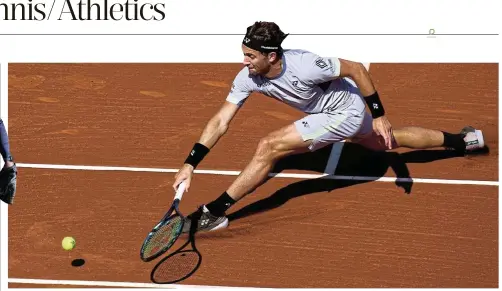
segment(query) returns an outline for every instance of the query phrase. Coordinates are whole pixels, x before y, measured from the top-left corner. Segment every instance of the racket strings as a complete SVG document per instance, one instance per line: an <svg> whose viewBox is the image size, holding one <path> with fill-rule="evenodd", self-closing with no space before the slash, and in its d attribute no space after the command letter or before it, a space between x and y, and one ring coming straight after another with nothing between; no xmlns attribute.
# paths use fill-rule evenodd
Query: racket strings
<svg viewBox="0 0 502 291"><path fill-rule="evenodd" d="M175 253L165 260L158 266L153 275L154 282L161 283L171 283L182 280L196 271L200 263L201 259L200 255L194 251L182 251L184 252Z"/></svg>
<svg viewBox="0 0 502 291"><path fill-rule="evenodd" d="M180 216L175 217L167 223L159 227L159 229L153 234L145 245L144 252L144 257L150 257L155 255L167 246L171 246L177 238L182 229L183 221Z"/></svg>

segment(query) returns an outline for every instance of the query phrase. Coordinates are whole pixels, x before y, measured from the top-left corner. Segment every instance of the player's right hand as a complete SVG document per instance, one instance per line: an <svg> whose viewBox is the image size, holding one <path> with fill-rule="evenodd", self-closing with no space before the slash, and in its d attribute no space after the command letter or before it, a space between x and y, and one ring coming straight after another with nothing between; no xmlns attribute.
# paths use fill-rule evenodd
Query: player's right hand
<svg viewBox="0 0 502 291"><path fill-rule="evenodd" d="M179 185L184 181L186 182L186 187L185 191L188 192L194 169L192 165L186 164L183 165L183 166L178 172L175 176L175 182L173 183L173 187L175 191L177 190Z"/></svg>

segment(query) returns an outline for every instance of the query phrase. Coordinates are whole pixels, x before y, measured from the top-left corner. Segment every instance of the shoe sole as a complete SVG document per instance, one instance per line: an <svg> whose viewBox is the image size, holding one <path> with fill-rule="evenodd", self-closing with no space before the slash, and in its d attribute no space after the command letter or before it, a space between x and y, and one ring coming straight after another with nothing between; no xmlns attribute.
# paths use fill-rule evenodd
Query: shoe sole
<svg viewBox="0 0 502 291"><path fill-rule="evenodd" d="M228 222L229 222L228 218L224 218L226 219L215 227L210 229L209 231L208 229L209 232L214 231L225 228L228 226Z"/></svg>
<svg viewBox="0 0 502 291"><path fill-rule="evenodd" d="M210 229L201 229L197 230L197 232L201 231L202 232L208 232L215 231L221 229L227 228L229 223L229 222L228 218L224 218L226 219L214 227ZM187 233L190 231L182 231L182 233Z"/></svg>
<svg viewBox="0 0 502 291"><path fill-rule="evenodd" d="M475 133L479 143L480 148L484 148L485 144L484 142L484 138L481 130L475 130Z"/></svg>

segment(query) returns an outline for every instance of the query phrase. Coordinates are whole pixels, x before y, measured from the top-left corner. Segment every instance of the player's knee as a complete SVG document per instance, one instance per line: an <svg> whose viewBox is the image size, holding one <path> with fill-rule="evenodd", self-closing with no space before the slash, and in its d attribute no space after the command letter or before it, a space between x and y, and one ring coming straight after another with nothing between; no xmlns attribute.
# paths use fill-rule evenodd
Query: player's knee
<svg viewBox="0 0 502 291"><path fill-rule="evenodd" d="M274 160L280 153L280 139L276 138L272 136L268 136L261 139L258 144L257 149L255 153L255 159L261 160L268 161Z"/></svg>

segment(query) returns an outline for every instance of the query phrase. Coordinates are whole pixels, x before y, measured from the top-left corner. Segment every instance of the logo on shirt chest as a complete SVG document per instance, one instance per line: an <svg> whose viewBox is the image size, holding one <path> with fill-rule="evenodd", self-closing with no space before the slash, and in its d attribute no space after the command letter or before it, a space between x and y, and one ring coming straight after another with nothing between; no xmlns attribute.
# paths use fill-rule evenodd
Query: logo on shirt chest
<svg viewBox="0 0 502 291"><path fill-rule="evenodd" d="M298 77L293 75L291 78L291 82L290 80L292 86L295 90L305 92L303 91L308 91L311 89L303 83Z"/></svg>

